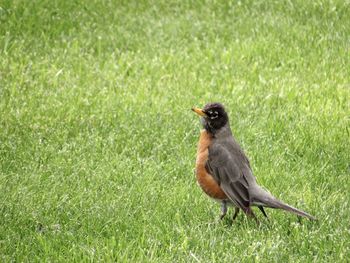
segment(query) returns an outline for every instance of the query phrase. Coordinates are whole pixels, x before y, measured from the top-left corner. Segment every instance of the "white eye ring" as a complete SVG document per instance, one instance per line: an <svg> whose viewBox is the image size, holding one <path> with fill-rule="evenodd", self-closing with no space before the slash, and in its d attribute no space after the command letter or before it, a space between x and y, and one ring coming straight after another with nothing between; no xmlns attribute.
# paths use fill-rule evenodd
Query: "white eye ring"
<svg viewBox="0 0 350 263"><path fill-rule="evenodd" d="M218 118L218 112L216 111L212 112L214 111L210 110L209 109L208 113L210 116L211 114L210 119L214 119Z"/></svg>

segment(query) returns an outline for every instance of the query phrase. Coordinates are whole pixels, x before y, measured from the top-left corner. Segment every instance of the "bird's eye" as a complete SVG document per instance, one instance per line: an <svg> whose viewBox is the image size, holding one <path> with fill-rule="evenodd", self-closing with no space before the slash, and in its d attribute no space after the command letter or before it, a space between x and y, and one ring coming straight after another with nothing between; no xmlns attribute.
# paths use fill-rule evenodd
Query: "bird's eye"
<svg viewBox="0 0 350 263"><path fill-rule="evenodd" d="M214 119L218 118L218 112L216 111L212 112L211 110L210 112L210 116L211 114L210 119Z"/></svg>

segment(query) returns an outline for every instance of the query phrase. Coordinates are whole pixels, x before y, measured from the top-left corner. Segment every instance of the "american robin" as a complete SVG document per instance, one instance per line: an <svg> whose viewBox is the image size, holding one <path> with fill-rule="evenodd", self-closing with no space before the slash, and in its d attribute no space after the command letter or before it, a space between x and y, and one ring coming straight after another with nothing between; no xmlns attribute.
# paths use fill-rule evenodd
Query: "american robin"
<svg viewBox="0 0 350 263"><path fill-rule="evenodd" d="M191 109L201 116L201 122L204 129L201 132L197 150L196 169L196 176L198 183L202 189L207 195L221 203L221 219L227 214L227 205L231 205L235 207L234 220L238 214L240 209L248 216L253 218L258 221L251 207L256 205L267 218L264 207L282 209L300 216L315 220L315 218L309 214L286 204L276 198L257 184L256 180L252 172L248 158L233 137L229 124L228 116L222 104L218 103L209 103L203 109L195 108Z"/></svg>

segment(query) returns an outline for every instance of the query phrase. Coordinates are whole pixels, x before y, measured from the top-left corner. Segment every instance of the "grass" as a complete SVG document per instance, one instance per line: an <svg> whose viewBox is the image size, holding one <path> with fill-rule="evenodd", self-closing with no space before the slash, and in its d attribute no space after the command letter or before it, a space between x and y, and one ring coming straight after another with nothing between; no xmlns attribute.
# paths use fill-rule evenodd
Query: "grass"
<svg viewBox="0 0 350 263"><path fill-rule="evenodd" d="M350 104L350 36L349 1L74 1L48 1L0 0L0 261L47 262L115 261L120 262L286 262L344 262L350 258L349 204ZM206 197L196 184L193 173L196 148L200 127L198 119L190 110L193 105L201 106L210 101L220 101L227 106L235 136L249 156L258 181L279 198L316 216L319 221L299 224L296 216L269 209L270 222L263 221L260 227L240 215L233 224L228 218L218 223L219 205Z"/></svg>

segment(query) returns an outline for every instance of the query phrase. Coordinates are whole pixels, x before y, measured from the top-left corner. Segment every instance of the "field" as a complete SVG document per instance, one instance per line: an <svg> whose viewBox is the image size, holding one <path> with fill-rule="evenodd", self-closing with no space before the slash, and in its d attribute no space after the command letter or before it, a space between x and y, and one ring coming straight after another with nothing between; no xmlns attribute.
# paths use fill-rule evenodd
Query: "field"
<svg viewBox="0 0 350 263"><path fill-rule="evenodd" d="M0 0L0 262L303 262L347 262L350 258L350 5L350 1L259 1L102 1ZM316 216L318 221L299 220L296 216L268 208L269 222L258 211L260 226L240 214L234 222L228 217L219 222L220 206L205 196L196 183L193 171L200 128L199 118L189 109L216 101L222 102L227 108L233 133L249 157L258 182L279 198Z"/></svg>

